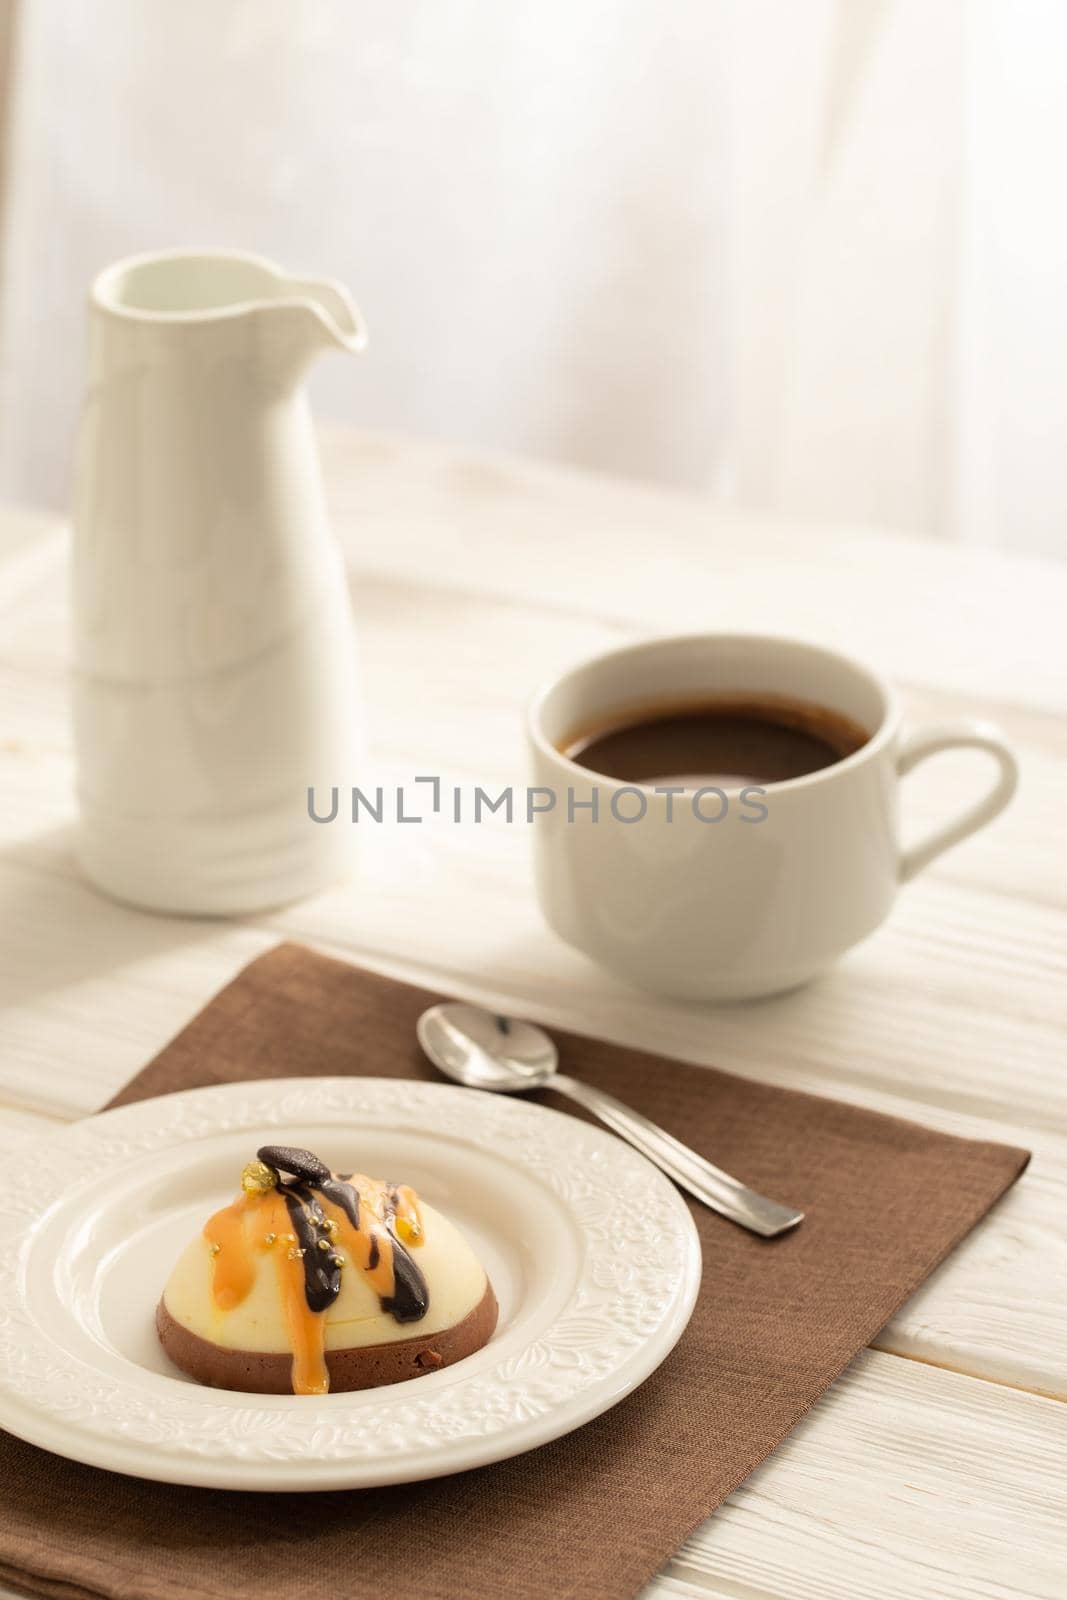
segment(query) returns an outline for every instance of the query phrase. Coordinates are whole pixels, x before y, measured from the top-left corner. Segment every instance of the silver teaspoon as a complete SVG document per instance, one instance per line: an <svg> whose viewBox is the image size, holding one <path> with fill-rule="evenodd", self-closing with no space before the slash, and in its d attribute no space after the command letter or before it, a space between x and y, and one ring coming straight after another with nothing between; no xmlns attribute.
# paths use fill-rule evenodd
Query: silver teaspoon
<svg viewBox="0 0 1067 1600"><path fill-rule="evenodd" d="M802 1221L804 1213L780 1204L753 1191L640 1114L599 1089L558 1072L558 1052L551 1038L536 1025L496 1015L473 1005L449 1001L424 1011L417 1023L417 1038L430 1061L446 1076L463 1085L493 1092L523 1092L546 1087L565 1095L595 1114L607 1127L638 1149L681 1187L717 1213L768 1239L790 1230Z"/></svg>

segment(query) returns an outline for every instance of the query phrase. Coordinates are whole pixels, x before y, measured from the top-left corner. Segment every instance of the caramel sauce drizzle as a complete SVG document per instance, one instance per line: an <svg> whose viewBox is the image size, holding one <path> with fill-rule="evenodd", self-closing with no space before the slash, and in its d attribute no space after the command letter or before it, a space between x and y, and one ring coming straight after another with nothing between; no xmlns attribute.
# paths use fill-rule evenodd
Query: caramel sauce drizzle
<svg viewBox="0 0 1067 1600"><path fill-rule="evenodd" d="M293 1180L280 1181L278 1171L262 1161L249 1165L242 1177L243 1194L211 1217L202 1231L213 1255L212 1298L220 1312L235 1309L251 1292L263 1254L273 1253L292 1359L293 1394L326 1394L330 1388L325 1349L326 1311L340 1289L341 1272L352 1266L363 1273L385 1310L401 1323L424 1317L430 1301L424 1278L408 1251L422 1242L423 1230L417 1195L409 1186L387 1184L358 1173L344 1178L330 1172L307 1151L277 1151L297 1173ZM266 1147L261 1155L275 1154L274 1147Z"/></svg>

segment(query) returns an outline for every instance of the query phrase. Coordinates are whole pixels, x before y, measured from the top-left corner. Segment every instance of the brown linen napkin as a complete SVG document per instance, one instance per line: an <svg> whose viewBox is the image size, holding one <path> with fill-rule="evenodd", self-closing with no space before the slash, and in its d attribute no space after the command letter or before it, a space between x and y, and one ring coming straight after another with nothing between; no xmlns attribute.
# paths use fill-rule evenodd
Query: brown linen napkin
<svg viewBox="0 0 1067 1600"><path fill-rule="evenodd" d="M0 1434L0 1578L38 1595L74 1600L339 1600L616 1600L636 1594L691 1531L762 1461L894 1312L1025 1169L1025 1151L953 1138L897 1119L574 1035L557 1035L568 1070L611 1091L752 1184L807 1210L799 1231L765 1243L694 1205L704 1256L704 1285L689 1328L666 1363L623 1404L568 1437L514 1460L445 1479L384 1489L304 1495L231 1494L159 1485L75 1465ZM436 996L287 944L246 967L111 1103L117 1105L194 1086L276 1076L351 1074L432 1079L414 1039L414 1020Z"/></svg>

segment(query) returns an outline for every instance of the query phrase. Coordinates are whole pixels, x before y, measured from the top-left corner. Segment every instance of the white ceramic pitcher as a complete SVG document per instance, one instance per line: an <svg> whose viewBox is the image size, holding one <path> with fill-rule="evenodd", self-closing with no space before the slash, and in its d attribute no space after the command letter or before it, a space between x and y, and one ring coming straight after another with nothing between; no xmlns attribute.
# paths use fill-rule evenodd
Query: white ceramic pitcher
<svg viewBox="0 0 1067 1600"><path fill-rule="evenodd" d="M311 360L324 349L361 350L366 340L360 317L344 289L332 282L289 278L271 262L244 253L180 251L122 260L99 275L91 289L89 379L76 474L74 565L74 711L83 865L99 887L124 900L157 910L217 914L253 911L313 892L350 871L353 831L340 816L330 825L311 821L306 792L354 782L360 727L352 628L343 566L327 523L310 415L300 381Z"/></svg>

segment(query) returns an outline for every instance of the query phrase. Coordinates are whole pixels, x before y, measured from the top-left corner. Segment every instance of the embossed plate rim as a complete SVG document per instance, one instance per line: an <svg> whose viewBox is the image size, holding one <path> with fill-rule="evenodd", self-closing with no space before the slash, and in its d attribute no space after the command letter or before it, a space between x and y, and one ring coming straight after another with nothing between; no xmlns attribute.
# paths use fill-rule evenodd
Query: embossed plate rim
<svg viewBox="0 0 1067 1600"><path fill-rule="evenodd" d="M669 1180L629 1146L603 1130L534 1103L438 1083L386 1080L367 1077L259 1080L184 1091L100 1114L57 1132L10 1166L0 1197L0 1425L29 1442L90 1465L165 1482L249 1490L323 1490L413 1481L490 1464L556 1439L615 1405L651 1374L681 1337L699 1291L701 1264L697 1234L686 1205ZM39 1186L43 1171L76 1172L75 1191L91 1198L119 1163L192 1145L201 1136L280 1128L325 1115L440 1139L501 1152L554 1194L582 1243L575 1296L537 1341L536 1363L522 1350L488 1367L475 1356L442 1374L357 1395L316 1398L237 1396L163 1378L126 1361L117 1378L63 1345L63 1328L43 1329L27 1300L26 1263L55 1203Z"/></svg>

